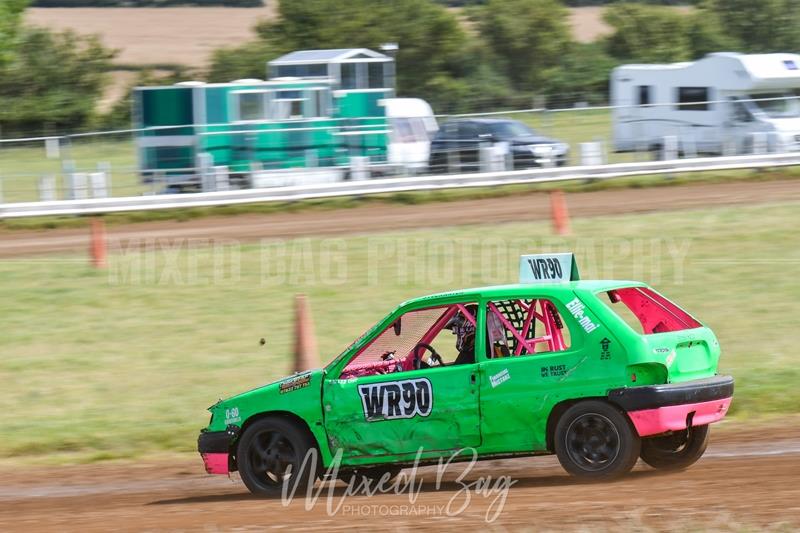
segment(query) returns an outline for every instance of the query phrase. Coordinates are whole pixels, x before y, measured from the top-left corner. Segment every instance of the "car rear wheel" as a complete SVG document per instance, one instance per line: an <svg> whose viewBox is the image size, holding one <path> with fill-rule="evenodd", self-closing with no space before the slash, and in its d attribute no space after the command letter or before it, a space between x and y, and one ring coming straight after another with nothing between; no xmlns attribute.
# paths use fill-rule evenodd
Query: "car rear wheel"
<svg viewBox="0 0 800 533"><path fill-rule="evenodd" d="M554 442L555 451L563 468L572 475L587 479L611 479L625 474L631 470L639 457L641 442L626 416L610 404L601 401L589 400L572 405L559 419L555 429Z"/></svg>
<svg viewBox="0 0 800 533"><path fill-rule="evenodd" d="M319 458L312 462L311 457L306 460L309 451L315 448L311 436L290 421L280 418L270 418L261 419L248 427L240 440L237 450L238 469L244 483L253 494L272 497L280 496L285 484L289 493L304 494L308 484L315 481L317 474L314 463L318 463Z"/></svg>
<svg viewBox="0 0 800 533"><path fill-rule="evenodd" d="M642 440L641 453L642 460L653 468L667 470L678 470L686 468L695 463L704 453L708 444L709 426L703 425L689 428L683 431L664 436L649 437Z"/></svg>

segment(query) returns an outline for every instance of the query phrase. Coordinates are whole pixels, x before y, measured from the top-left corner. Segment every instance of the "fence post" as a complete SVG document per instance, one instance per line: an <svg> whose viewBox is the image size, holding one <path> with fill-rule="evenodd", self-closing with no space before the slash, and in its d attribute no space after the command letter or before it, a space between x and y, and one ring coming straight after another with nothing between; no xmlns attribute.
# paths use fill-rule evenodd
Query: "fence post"
<svg viewBox="0 0 800 533"><path fill-rule="evenodd" d="M91 196L94 198L108 198L108 191L105 172L94 172L88 174L90 186L91 186Z"/></svg>
<svg viewBox="0 0 800 533"><path fill-rule="evenodd" d="M58 159L60 156L60 137L53 137L45 139L45 148L46 158L51 159Z"/></svg>
<svg viewBox="0 0 800 533"><path fill-rule="evenodd" d="M581 165L588 166L603 165L603 160L600 143L596 142L583 142L579 145L581 161L580 161Z"/></svg>
<svg viewBox="0 0 800 533"><path fill-rule="evenodd" d="M216 191L226 191L230 190L230 184L228 166L213 166L214 172L214 187Z"/></svg>
<svg viewBox="0 0 800 533"><path fill-rule="evenodd" d="M766 133L762 132L756 132L751 134L752 146L752 154L757 155L763 154L767 153L767 137Z"/></svg>
<svg viewBox="0 0 800 533"><path fill-rule="evenodd" d="M200 177L202 191L205 192L213 191L216 185L212 166L213 164L213 157L208 153L204 152L197 155L196 165L198 169Z"/></svg>
<svg viewBox="0 0 800 533"><path fill-rule="evenodd" d="M105 175L106 195L113 197L113 183L111 169L112 171L112 166L110 162L99 162L97 165L97 171L101 172Z"/></svg>
<svg viewBox="0 0 800 533"><path fill-rule="evenodd" d="M370 176L368 166L369 156L350 156L351 180L356 181L369 179Z"/></svg>
<svg viewBox="0 0 800 533"><path fill-rule="evenodd" d="M663 160L673 160L678 159L678 141L676 136L663 136L661 155Z"/></svg>
<svg viewBox="0 0 800 533"><path fill-rule="evenodd" d="M45 175L40 178L39 185L40 201L46 202L47 201L53 201L56 199L55 190L55 177L52 175Z"/></svg>
<svg viewBox="0 0 800 533"><path fill-rule="evenodd" d="M70 200L82 200L88 198L87 181L87 177L86 173L73 172L67 175L67 180L68 184L67 189L68 195Z"/></svg>

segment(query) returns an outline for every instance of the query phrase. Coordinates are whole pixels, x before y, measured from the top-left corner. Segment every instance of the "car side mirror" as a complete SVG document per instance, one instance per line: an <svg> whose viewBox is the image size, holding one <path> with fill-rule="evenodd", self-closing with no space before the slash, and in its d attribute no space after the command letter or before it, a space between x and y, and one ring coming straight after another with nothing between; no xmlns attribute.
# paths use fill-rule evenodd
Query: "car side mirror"
<svg viewBox="0 0 800 533"><path fill-rule="evenodd" d="M401 332L401 318L399 317L393 324L393 326L394 332L396 336L400 336Z"/></svg>

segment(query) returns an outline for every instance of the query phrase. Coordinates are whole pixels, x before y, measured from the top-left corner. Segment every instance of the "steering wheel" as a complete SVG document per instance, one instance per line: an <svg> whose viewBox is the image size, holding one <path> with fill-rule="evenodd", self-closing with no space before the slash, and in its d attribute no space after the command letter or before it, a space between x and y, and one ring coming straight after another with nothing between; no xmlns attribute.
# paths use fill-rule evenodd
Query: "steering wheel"
<svg viewBox="0 0 800 533"><path fill-rule="evenodd" d="M421 354L421 350L426 350L431 353L430 360L434 362L439 366L443 366L444 363L441 357L430 344L419 342L414 348L412 353L413 355L413 369L418 369L423 368L423 363L426 368L431 366L422 362Z"/></svg>

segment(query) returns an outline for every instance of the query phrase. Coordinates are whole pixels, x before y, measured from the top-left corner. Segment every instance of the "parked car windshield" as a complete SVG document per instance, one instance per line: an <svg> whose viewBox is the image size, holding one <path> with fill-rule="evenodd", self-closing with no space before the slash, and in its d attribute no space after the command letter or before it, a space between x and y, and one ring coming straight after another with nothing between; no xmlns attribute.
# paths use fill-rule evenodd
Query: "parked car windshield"
<svg viewBox="0 0 800 533"><path fill-rule="evenodd" d="M516 137L536 135L535 133L531 128L520 122L510 121L508 122L500 122L491 124L490 129L492 133L496 138L503 139L508 139Z"/></svg>
<svg viewBox="0 0 800 533"><path fill-rule="evenodd" d="M800 117L800 97L790 93L763 93L751 95L757 108L771 118L793 118Z"/></svg>

